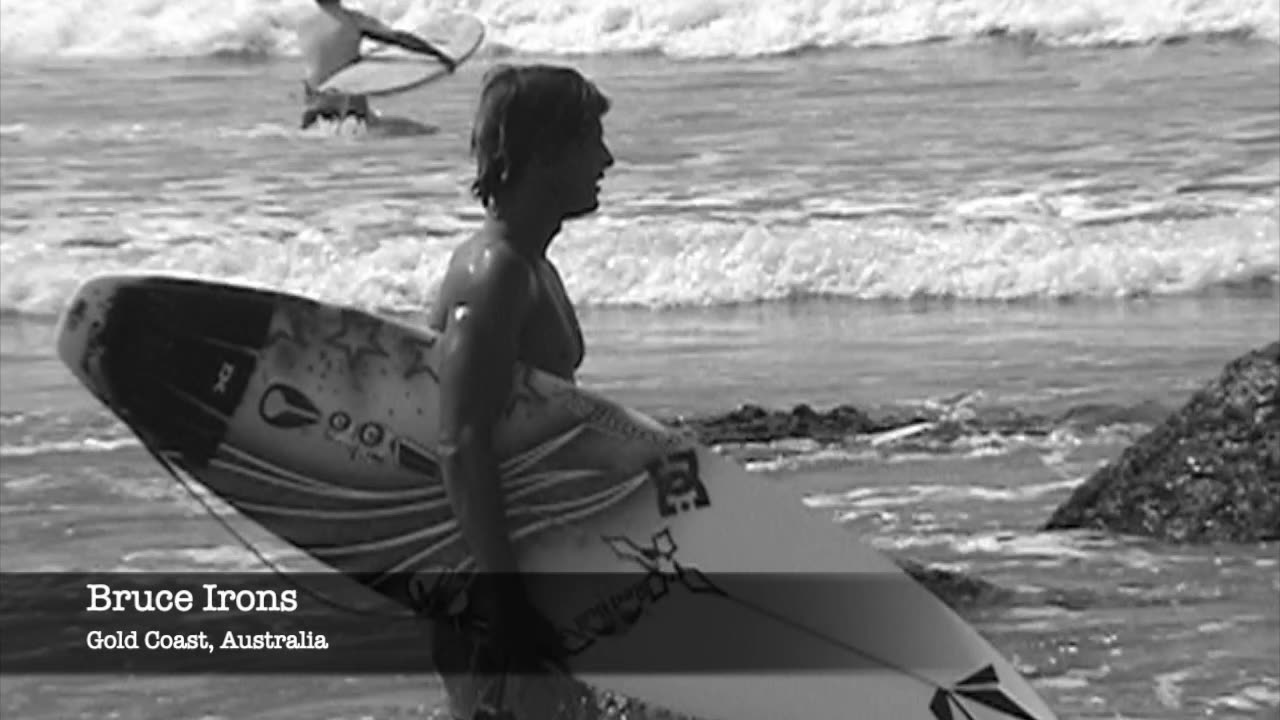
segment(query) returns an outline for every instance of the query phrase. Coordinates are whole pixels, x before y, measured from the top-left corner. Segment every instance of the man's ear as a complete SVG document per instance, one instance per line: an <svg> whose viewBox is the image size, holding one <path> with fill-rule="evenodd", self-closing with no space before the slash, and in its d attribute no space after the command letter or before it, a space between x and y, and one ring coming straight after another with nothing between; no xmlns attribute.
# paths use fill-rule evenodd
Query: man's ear
<svg viewBox="0 0 1280 720"><path fill-rule="evenodd" d="M526 163L526 167L534 171L544 171L551 168L555 165L555 160L557 153L549 150L545 145L539 144L532 149Z"/></svg>

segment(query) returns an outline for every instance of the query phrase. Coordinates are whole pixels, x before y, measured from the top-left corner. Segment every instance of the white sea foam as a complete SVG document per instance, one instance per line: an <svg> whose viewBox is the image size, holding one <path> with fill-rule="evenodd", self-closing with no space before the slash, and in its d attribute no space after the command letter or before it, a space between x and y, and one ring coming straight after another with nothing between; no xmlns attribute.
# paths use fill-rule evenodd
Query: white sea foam
<svg viewBox="0 0 1280 720"><path fill-rule="evenodd" d="M996 35L1011 35L1053 45L1098 45L1138 43L1205 34L1231 34L1276 40L1280 35L1280 6L1273 0L1222 0L1210 3L1190 3L1179 0L1067 0L757 0L468 0L355 0L351 3L397 25L415 27L437 11L471 11L487 22L491 44L519 51L558 54L659 52L676 57L744 57L788 53L799 49L902 44L945 39L965 40ZM122 0L104 3L3 0L0 4L0 53L11 56L197 56L215 53L292 54L296 48L293 27L312 7L310 0Z"/></svg>
<svg viewBox="0 0 1280 720"><path fill-rule="evenodd" d="M987 301L1076 298L1112 298L1193 293L1233 283L1275 283L1280 276L1280 227L1273 211L1194 220L1084 227L1043 223L929 225L899 221L817 220L801 223L685 217L622 218L605 216L569 225L550 252L560 266L574 302L587 306L710 306L817 298L866 300L953 299ZM58 313L82 278L101 271L148 270L191 273L226 280L261 284L379 311L425 309L433 296L449 253L467 230L458 214L416 218L414 209L386 204L348 208L319 228L277 214L268 207L236 217L126 213L94 220L79 206L80 217L33 219L0 248L0 314L47 315ZM404 234L385 233L386 225L404 226ZM363 226L381 237L378 241L365 240Z"/></svg>
<svg viewBox="0 0 1280 720"><path fill-rule="evenodd" d="M806 505L817 508L839 508L851 511L867 511L882 508L912 506L927 500L931 503L951 503L965 501L978 501L983 503L1004 502L1025 502L1073 488L1081 482L1076 479L1002 487L995 486L923 484L877 488L857 488L837 494L816 495L806 499Z"/></svg>
<svg viewBox="0 0 1280 720"><path fill-rule="evenodd" d="M0 458L17 458L69 453L108 453L124 448L139 447L138 440L131 438L120 438L102 439L89 437L88 438L50 442L37 441L26 444L0 446Z"/></svg>
<svg viewBox="0 0 1280 720"><path fill-rule="evenodd" d="M122 560L116 572L150 572L163 571L196 572L230 572L263 571L263 557L277 566L289 563L298 563L303 556L298 550L284 547L268 548L258 548L255 552L239 544L229 545L164 549L149 549L130 552ZM303 568L315 562L301 562Z"/></svg>

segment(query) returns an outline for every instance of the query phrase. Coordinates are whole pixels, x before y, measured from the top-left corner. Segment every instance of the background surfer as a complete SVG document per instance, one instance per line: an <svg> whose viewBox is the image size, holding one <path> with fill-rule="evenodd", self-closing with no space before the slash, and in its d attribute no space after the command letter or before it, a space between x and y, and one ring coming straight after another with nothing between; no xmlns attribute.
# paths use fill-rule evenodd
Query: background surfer
<svg viewBox="0 0 1280 720"><path fill-rule="evenodd" d="M481 229L454 251L427 322L441 334L440 395L440 448L444 481L464 538L476 560L478 591L470 594L493 629L488 646L501 656L561 658L563 652L557 631L532 607L519 576L515 553L508 536L492 438L496 422L518 404L521 390L512 382L517 361L572 381L584 355L583 335L559 275L545 254L565 220L590 214L598 208L599 183L614 160L603 139L602 120L611 103L594 84L572 69L543 65L520 66L500 65L486 74L470 140L478 171L470 189L487 210ZM456 714L476 698L479 678L444 678ZM449 665L444 653L465 652L474 657L466 638L439 627L436 636L437 666Z"/></svg>
<svg viewBox="0 0 1280 720"><path fill-rule="evenodd" d="M349 115L368 123L372 118L367 96L315 91L322 83L360 58L360 43L365 37L438 58L451 73L457 65L453 59L423 39L411 33L390 28L378 20L358 11L343 7L341 0L315 0L320 10L304 20L298 31L301 48L307 67L307 75L304 81L305 105L300 125L304 130L320 119L345 120Z"/></svg>

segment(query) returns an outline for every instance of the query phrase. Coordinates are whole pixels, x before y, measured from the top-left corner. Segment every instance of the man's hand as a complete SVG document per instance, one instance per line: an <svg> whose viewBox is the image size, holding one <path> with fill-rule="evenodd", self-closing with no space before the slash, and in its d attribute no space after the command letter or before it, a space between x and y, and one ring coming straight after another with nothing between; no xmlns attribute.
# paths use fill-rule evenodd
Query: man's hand
<svg viewBox="0 0 1280 720"><path fill-rule="evenodd" d="M519 581L480 576L472 586L472 596L479 615L485 625L484 642L491 645L494 652L511 658L517 665L549 666L566 673L566 653L559 632L546 617L534 607Z"/></svg>
<svg viewBox="0 0 1280 720"><path fill-rule="evenodd" d="M447 69L451 74L456 68L457 62L448 56L429 42L411 32L393 29L375 18L356 11L348 11L350 16L356 19L362 32L365 36L377 41L395 45L416 52L436 57Z"/></svg>

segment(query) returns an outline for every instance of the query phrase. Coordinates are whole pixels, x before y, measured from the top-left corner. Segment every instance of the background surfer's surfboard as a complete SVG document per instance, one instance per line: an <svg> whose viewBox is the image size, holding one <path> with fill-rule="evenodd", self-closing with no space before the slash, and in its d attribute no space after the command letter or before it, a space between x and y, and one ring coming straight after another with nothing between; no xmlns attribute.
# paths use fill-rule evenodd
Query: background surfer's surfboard
<svg viewBox="0 0 1280 720"><path fill-rule="evenodd" d="M391 45L378 44L356 62L331 77L318 87L318 91L333 91L377 97L397 94L419 88L448 74L447 69L435 58ZM485 28L482 22L474 16L463 14L436 17L412 31L451 57L460 65L469 59L480 46L485 36Z"/></svg>
<svg viewBox="0 0 1280 720"><path fill-rule="evenodd" d="M691 716L738 720L960 718L1048 720L1055 717L1017 672L968 625L888 559L757 476L634 411L541 373L521 368L497 441L521 562L528 572L617 572L615 585L587 598L532 582L539 605L564 631L578 675L586 681ZM258 289L160 275L114 275L91 279L80 288L62 319L58 354L90 391L122 418L159 458L181 469L264 527L340 571L361 573L377 590L377 574L464 566L469 561L444 496L435 459L436 336L361 312ZM681 658L718 649L761 648L778 660L775 667L737 673L591 674L635 657ZM634 616L600 611L603 597L625 595L639 586L653 589ZM806 584L817 574L841 574L847 581ZM820 665L822 672L786 672L793 662ZM719 573L774 573L755 581Z"/></svg>

